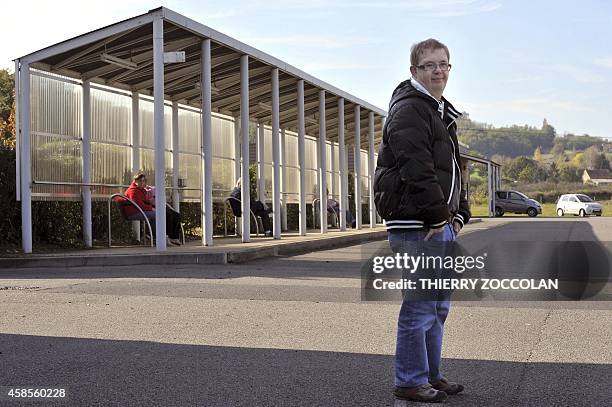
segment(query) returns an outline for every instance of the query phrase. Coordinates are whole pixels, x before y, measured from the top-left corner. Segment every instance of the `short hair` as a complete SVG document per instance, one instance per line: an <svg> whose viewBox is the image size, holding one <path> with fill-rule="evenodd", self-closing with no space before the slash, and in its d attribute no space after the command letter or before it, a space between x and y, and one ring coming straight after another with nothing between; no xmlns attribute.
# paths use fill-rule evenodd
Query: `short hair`
<svg viewBox="0 0 612 407"><path fill-rule="evenodd" d="M425 50L443 49L446 53L450 62L450 54L447 46L439 41L430 37L429 39L413 44L411 48L410 62L412 66L417 66L419 63L419 59L423 54Z"/></svg>
<svg viewBox="0 0 612 407"><path fill-rule="evenodd" d="M146 178L146 174L143 172L139 172L135 174L133 178L134 181L138 181L143 178Z"/></svg>

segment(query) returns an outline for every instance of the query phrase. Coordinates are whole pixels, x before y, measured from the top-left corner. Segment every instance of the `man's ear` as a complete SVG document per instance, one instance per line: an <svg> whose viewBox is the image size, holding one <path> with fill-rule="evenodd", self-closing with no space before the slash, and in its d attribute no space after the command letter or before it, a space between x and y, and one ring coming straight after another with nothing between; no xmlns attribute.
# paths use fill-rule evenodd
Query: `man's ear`
<svg viewBox="0 0 612 407"><path fill-rule="evenodd" d="M414 77L415 77L417 72L417 68L413 66L410 67L410 72L413 78Z"/></svg>

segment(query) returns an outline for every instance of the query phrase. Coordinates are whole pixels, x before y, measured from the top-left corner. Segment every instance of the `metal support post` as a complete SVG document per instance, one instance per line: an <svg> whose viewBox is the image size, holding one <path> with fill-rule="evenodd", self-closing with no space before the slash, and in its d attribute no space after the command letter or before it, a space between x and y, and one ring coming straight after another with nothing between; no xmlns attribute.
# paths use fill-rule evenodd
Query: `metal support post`
<svg viewBox="0 0 612 407"><path fill-rule="evenodd" d="M304 80L299 80L297 84L297 91L298 95L297 100L298 110L297 114L298 128L298 158L300 171L299 172L299 233L301 236L305 236L307 232L306 217L306 204L305 165L305 133L304 110Z"/></svg>
<svg viewBox="0 0 612 407"><path fill-rule="evenodd" d="M242 55L240 59L240 114L242 149L241 184L242 242L250 242L250 200L249 155L249 59L248 55Z"/></svg>
<svg viewBox="0 0 612 407"><path fill-rule="evenodd" d="M211 39L205 39L201 45L201 62L202 70L201 74L202 106L202 132L201 136L202 142L202 191L201 204L202 212L201 221L203 226L202 235L202 244L208 246L213 246L213 213L212 190L212 163L213 159L212 154L212 101L211 97L212 93L211 70Z"/></svg>
<svg viewBox="0 0 612 407"><path fill-rule="evenodd" d="M83 233L84 243L86 247L92 247L92 212L91 187L87 185L92 183L91 174L92 154L91 147L92 128L91 123L91 89L89 81L84 81L82 91L82 173L82 182L85 184L82 188L83 218Z"/></svg>
<svg viewBox="0 0 612 407"><path fill-rule="evenodd" d="M166 234L166 204L165 181L165 146L164 123L164 66L163 57L164 51L163 20L160 16L153 21L153 48L154 92L154 129L155 151L155 182L156 192L155 196L156 212L156 251L167 251Z"/></svg>
<svg viewBox="0 0 612 407"><path fill-rule="evenodd" d="M346 152L345 137L344 98L338 98L338 128L339 160L340 184L340 198L339 203L340 231L346 231L346 211L348 207L348 177Z"/></svg>

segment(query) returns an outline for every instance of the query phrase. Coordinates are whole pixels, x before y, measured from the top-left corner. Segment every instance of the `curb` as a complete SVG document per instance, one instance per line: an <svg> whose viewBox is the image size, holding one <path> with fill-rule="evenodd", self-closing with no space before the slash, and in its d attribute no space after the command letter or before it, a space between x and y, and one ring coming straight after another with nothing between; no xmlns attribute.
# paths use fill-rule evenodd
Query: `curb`
<svg viewBox="0 0 612 407"><path fill-rule="evenodd" d="M388 236L385 229L369 233L356 235L338 236L322 239L284 243L266 247L246 248L221 252L202 252L196 253L190 252L138 254L94 255L76 256L78 255L29 257L21 258L0 258L0 271L5 270L35 268L61 268L151 265L216 265L246 263L258 259L279 256L288 256L329 249L349 246L368 241L384 240Z"/></svg>

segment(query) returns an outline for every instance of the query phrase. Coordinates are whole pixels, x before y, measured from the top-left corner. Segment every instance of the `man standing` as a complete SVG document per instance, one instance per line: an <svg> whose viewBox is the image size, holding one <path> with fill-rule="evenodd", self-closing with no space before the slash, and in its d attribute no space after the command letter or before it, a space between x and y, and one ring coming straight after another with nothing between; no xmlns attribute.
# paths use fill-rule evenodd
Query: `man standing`
<svg viewBox="0 0 612 407"><path fill-rule="evenodd" d="M462 115L442 96L448 79L451 66L448 48L434 38L413 45L410 58L412 78L399 84L393 94L380 148L374 183L375 200L378 212L385 221L391 247L396 253L409 242L446 242L455 240L456 235L469 220L470 213L465 191L462 187L460 161L455 120ZM418 301L405 296L399 313L395 367L395 394L397 398L418 401L441 402L463 390L463 386L447 380L440 371L443 328L450 306L450 294L441 292L439 296Z"/></svg>

